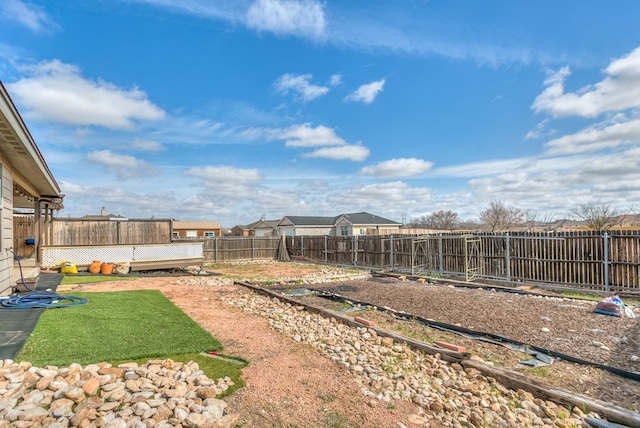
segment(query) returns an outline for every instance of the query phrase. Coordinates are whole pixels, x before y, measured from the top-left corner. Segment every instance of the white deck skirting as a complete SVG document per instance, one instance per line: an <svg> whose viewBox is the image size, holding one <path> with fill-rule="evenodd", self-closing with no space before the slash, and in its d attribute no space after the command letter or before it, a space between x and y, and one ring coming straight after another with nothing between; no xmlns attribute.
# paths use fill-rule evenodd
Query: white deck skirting
<svg viewBox="0 0 640 428"><path fill-rule="evenodd" d="M73 262L79 267L89 266L94 260L117 263L129 262L133 271L140 270L179 267L193 265L202 265L204 259L202 242L183 242L172 244L121 245L99 246L75 246L53 247L42 247L42 257L41 268L46 269L59 265L64 261Z"/></svg>

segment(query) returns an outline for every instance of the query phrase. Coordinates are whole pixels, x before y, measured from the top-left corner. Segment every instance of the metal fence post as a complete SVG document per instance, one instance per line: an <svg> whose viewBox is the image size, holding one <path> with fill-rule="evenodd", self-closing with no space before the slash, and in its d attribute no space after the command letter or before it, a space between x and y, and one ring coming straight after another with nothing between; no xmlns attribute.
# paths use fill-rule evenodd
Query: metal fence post
<svg viewBox="0 0 640 428"><path fill-rule="evenodd" d="M394 236L392 234L390 237L390 265L392 272L394 269L394 239L393 241Z"/></svg>
<svg viewBox="0 0 640 428"><path fill-rule="evenodd" d="M439 236L438 243L438 255L439 261L438 259L439 267L439 271L440 275L443 275L444 271L443 262L443 243L442 236Z"/></svg>
<svg viewBox="0 0 640 428"><path fill-rule="evenodd" d="M353 235L353 265L357 265L358 263L357 253L358 241L358 237L357 235Z"/></svg>
<svg viewBox="0 0 640 428"><path fill-rule="evenodd" d="M304 258L304 236L303 234L300 238L301 253L301 257Z"/></svg>
<svg viewBox="0 0 640 428"><path fill-rule="evenodd" d="M326 264L328 261L328 253L327 242L328 238L325 234L324 239L324 263Z"/></svg>
<svg viewBox="0 0 640 428"><path fill-rule="evenodd" d="M509 281L511 280L510 273L510 239L509 234L507 231L505 234L505 266L506 280Z"/></svg>
<svg viewBox="0 0 640 428"><path fill-rule="evenodd" d="M609 265L608 242L609 235L606 231L603 235L603 239L604 247L603 249L604 253L603 261L604 267L604 288L607 293L609 290Z"/></svg>

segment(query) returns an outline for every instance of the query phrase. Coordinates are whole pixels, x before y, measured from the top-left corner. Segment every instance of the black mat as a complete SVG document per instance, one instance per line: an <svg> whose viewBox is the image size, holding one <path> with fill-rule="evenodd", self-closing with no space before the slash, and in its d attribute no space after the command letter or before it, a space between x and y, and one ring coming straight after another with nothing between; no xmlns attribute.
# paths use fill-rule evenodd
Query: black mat
<svg viewBox="0 0 640 428"><path fill-rule="evenodd" d="M7 359L14 359L17 355L32 332L36 325L38 320L44 309L9 309L0 307L0 360ZM45 291L49 289L54 292L62 279L64 275L60 274L43 274L38 277L35 290L40 291Z"/></svg>

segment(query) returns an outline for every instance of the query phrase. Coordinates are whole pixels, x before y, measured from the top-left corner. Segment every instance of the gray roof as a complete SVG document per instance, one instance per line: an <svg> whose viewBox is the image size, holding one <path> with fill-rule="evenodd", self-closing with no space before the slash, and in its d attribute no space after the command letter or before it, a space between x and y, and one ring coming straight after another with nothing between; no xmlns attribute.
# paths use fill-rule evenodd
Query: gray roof
<svg viewBox="0 0 640 428"><path fill-rule="evenodd" d="M285 216L282 220L286 219L296 226L334 226L342 217L352 224L361 225L402 225L400 223L378 216L365 212L361 212L359 213L353 213L343 214L333 217L307 216Z"/></svg>
<svg viewBox="0 0 640 428"><path fill-rule="evenodd" d="M346 219L348 221L352 224L363 225L400 225L400 223L378 216L365 212L358 213L354 213L344 214L338 216L334 218L334 223L338 221L342 218Z"/></svg>
<svg viewBox="0 0 640 428"><path fill-rule="evenodd" d="M334 226L334 217L305 216L284 216L283 221L285 218L293 224L299 226Z"/></svg>

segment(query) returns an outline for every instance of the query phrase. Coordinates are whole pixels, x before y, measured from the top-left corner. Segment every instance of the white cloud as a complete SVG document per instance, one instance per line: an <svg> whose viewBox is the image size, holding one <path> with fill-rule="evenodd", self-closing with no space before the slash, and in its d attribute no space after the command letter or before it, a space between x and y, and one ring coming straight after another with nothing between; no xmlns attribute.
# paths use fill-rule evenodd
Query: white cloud
<svg viewBox="0 0 640 428"><path fill-rule="evenodd" d="M385 83L385 79L380 80L372 82L368 84L364 84L360 86L357 90L353 92L344 99L347 101L362 102L367 104L371 104L379 93L382 91Z"/></svg>
<svg viewBox="0 0 640 428"><path fill-rule="evenodd" d="M571 208L586 203L611 203L615 206L627 208L640 198L640 148L634 148L624 152L597 156L577 156L559 157L541 161L530 168L511 171L499 171L493 176L469 179L469 185L475 195L484 197L484 202L497 198L509 201L520 208L534 208L545 207L545 210L556 212L560 215L566 215Z"/></svg>
<svg viewBox="0 0 640 428"><path fill-rule="evenodd" d="M432 162L414 158L400 158L381 162L362 168L360 174L383 178L408 177L415 176L426 172L432 168L433 164Z"/></svg>
<svg viewBox="0 0 640 428"><path fill-rule="evenodd" d="M122 155L116 154L108 150L100 150L89 153L85 159L91 163L99 165L103 167L110 173L115 174L118 179L125 180L140 177L147 177L161 174L157 169L143 160L127 155Z"/></svg>
<svg viewBox="0 0 640 428"><path fill-rule="evenodd" d="M92 81L81 77L78 67L56 60L40 63L28 69L33 76L23 78L15 83L7 85L11 93L22 107L27 110L26 116L34 120L50 121L73 125L97 125L113 129L132 129L136 120L158 120L165 117L164 111L149 101L146 94L137 88L124 90L102 80Z"/></svg>
<svg viewBox="0 0 640 428"><path fill-rule="evenodd" d="M535 112L548 112L555 117L572 116L595 117L606 112L623 110L640 106L640 46L624 57L612 61L608 67L604 70L606 75L604 79L593 85L586 86L575 92L564 93L564 82L570 74L569 67L564 67L557 72L549 76L545 81L546 88L535 100L532 107Z"/></svg>
<svg viewBox="0 0 640 428"><path fill-rule="evenodd" d="M196 185L203 187L210 198L225 198L228 205L230 201L245 201L253 199L259 187L258 182L264 178L256 169L246 169L223 165L223 166L192 167L184 172L185 175L201 179Z"/></svg>
<svg viewBox="0 0 640 428"><path fill-rule="evenodd" d="M57 28L57 26L50 18L41 6L26 3L19 0L3 0L0 4L0 15L7 21L17 23L26 27L35 32L42 32Z"/></svg>
<svg viewBox="0 0 640 428"><path fill-rule="evenodd" d="M131 146L132 149L137 150L151 152L156 152L164 150L163 145L156 141L152 140L146 140L138 138L134 140Z"/></svg>
<svg viewBox="0 0 640 428"><path fill-rule="evenodd" d="M489 160L449 166L438 167L430 171L430 175L437 177L468 178L497 174L506 171L515 170L521 168L525 165L529 164L535 160L531 158L512 158L514 159Z"/></svg>
<svg viewBox="0 0 640 428"><path fill-rule="evenodd" d="M343 83L341 74L338 73L331 76L329 84L332 86L338 86L342 84Z"/></svg>
<svg viewBox="0 0 640 428"><path fill-rule="evenodd" d="M537 139L554 134L556 130L552 129L547 129L549 123L549 119L544 119L536 125L536 127L528 132L525 137L525 140L533 139Z"/></svg>
<svg viewBox="0 0 640 428"><path fill-rule="evenodd" d="M354 145L347 145L336 147L326 147L320 148L309 153L306 153L302 156L312 158L324 158L336 160L340 160L363 161L370 153L369 149L361 145L358 144Z"/></svg>
<svg viewBox="0 0 640 428"><path fill-rule="evenodd" d="M544 144L549 154L572 154L589 152L593 152L605 149L618 147L623 145L640 144L640 117L628 120L623 120L620 122L607 122L595 124L576 133L563 136L549 141Z"/></svg>
<svg viewBox="0 0 640 428"><path fill-rule="evenodd" d="M325 35L326 26L324 8L323 4L312 0L256 0L248 9L246 18L248 26L259 31L269 31L279 35L291 35L305 37L315 39L322 39Z"/></svg>
<svg viewBox="0 0 640 428"><path fill-rule="evenodd" d="M312 74L296 75L286 73L277 79L274 84L278 92L285 94L292 90L296 92L304 102L309 101L326 94L329 90L329 88L310 84L309 81L312 77Z"/></svg>
<svg viewBox="0 0 640 428"><path fill-rule="evenodd" d="M400 222L402 214L416 210L432 203L432 194L431 189L423 187L412 187L401 181L390 182L362 185L357 185L333 194L328 197L329 205L335 207L346 207L339 212L351 212L355 209L359 211L366 211Z"/></svg>
<svg viewBox="0 0 640 428"><path fill-rule="evenodd" d="M257 182L263 178L257 169L246 169L229 166L207 166L205 167L194 167L185 171L185 175L203 179L213 184L211 185L218 185L225 182L248 183Z"/></svg>
<svg viewBox="0 0 640 428"><path fill-rule="evenodd" d="M308 122L304 124L297 125L281 130L272 130L271 134L275 138L285 140L285 145L289 147L311 147L328 146L345 145L346 141L336 135L335 130L322 125L313 128Z"/></svg>

